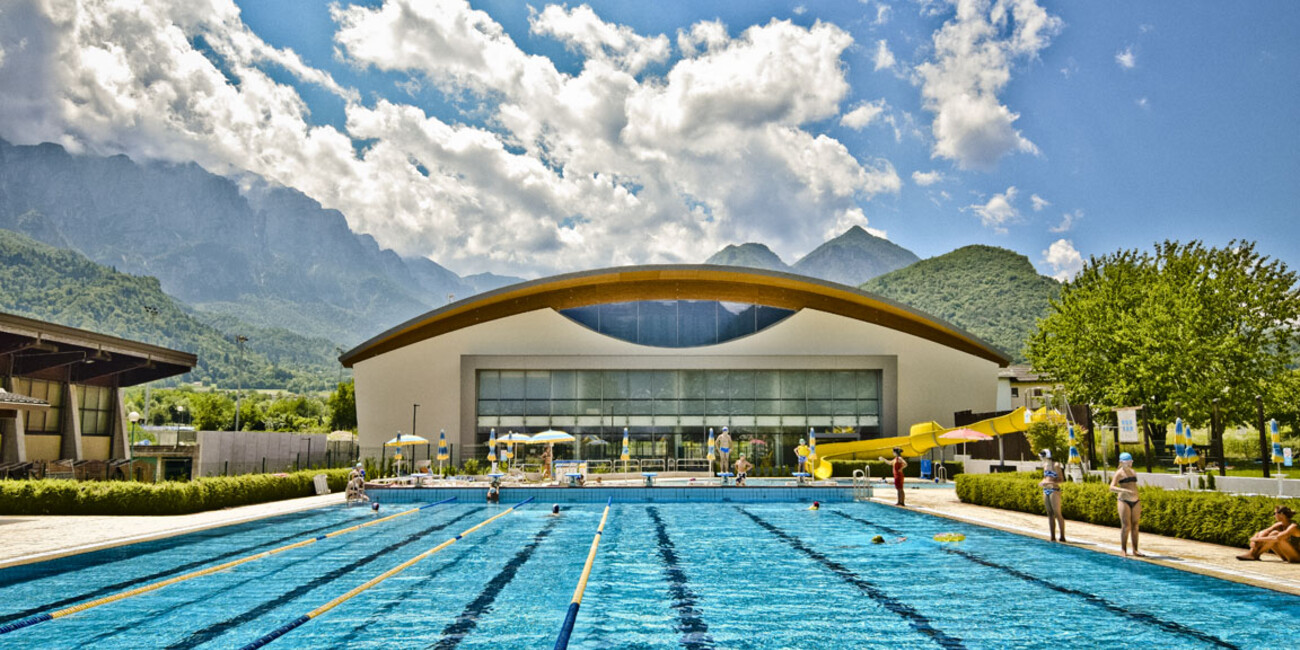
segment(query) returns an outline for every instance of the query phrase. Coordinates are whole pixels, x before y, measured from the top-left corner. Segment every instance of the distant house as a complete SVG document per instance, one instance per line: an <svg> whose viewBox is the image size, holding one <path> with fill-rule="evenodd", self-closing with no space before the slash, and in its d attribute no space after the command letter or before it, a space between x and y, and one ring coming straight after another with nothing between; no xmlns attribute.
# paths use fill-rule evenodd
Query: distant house
<svg viewBox="0 0 1300 650"><path fill-rule="evenodd" d="M8 314L0 314L0 388L13 396L0 400L0 468L9 468L35 461L68 461L69 467L83 461L113 461L131 459L128 424L120 389L189 372L197 362L194 354Z"/></svg>
<svg viewBox="0 0 1300 650"><path fill-rule="evenodd" d="M1051 393L1056 383L1043 378L1027 365L1012 365L998 370L998 386L997 409L1001 411L1009 411L1022 406L1031 409L1036 409L1044 405L1044 401Z"/></svg>

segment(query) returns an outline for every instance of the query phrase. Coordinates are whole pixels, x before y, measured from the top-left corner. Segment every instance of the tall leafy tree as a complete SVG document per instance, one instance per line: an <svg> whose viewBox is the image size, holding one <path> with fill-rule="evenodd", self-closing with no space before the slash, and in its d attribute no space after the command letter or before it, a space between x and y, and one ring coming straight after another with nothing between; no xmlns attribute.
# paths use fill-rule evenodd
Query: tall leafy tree
<svg viewBox="0 0 1300 650"><path fill-rule="evenodd" d="M1090 260L1076 278L1065 286L1028 346L1028 356L1035 369L1061 382L1074 402L1088 402L1105 409L1143 404L1153 436L1162 440L1165 427L1179 413L1198 427L1208 422L1216 398L1226 422L1254 422L1254 395L1274 396L1270 410L1281 411L1283 405L1277 403L1278 386L1291 384L1288 367L1294 360L1300 321L1300 298L1296 274L1279 261L1258 254L1253 243L1233 241L1225 248L1208 248L1200 242L1181 243L1165 241L1150 251L1125 250Z"/></svg>
<svg viewBox="0 0 1300 650"><path fill-rule="evenodd" d="M330 425L334 430L355 430L357 426L357 421L355 395L355 385L352 379L347 381L338 383L337 388L327 399L327 403L330 413L329 417Z"/></svg>

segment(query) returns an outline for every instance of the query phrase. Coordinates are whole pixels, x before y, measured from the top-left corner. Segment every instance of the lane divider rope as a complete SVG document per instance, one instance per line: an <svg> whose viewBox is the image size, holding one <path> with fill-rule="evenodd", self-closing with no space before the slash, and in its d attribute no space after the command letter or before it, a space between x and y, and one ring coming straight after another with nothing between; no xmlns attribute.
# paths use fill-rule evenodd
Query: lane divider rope
<svg viewBox="0 0 1300 650"><path fill-rule="evenodd" d="M175 584L228 569L286 551L306 546L322 540L339 536L401 517L413 514L421 510L454 501L456 496L441 501L424 505L361 524L351 526L325 534L221 564L149 584L55 611L35 615L31 617L0 626L0 635L28 627L43 622L60 618L96 607L154 591Z"/></svg>
<svg viewBox="0 0 1300 650"><path fill-rule="evenodd" d="M612 497L609 497L601 518L600 523L594 537L579 580L555 645L555 650L566 650L575 624L576 619L594 562L599 544L605 527L612 502Z"/></svg>
<svg viewBox="0 0 1300 650"><path fill-rule="evenodd" d="M422 560L443 550L466 536L507 515L533 501L535 497L529 497L504 511L489 518L434 547L410 559L358 586L312 611L279 627L256 640L244 646L242 650L254 650L262 647L313 619L320 616L357 595L414 565Z"/></svg>

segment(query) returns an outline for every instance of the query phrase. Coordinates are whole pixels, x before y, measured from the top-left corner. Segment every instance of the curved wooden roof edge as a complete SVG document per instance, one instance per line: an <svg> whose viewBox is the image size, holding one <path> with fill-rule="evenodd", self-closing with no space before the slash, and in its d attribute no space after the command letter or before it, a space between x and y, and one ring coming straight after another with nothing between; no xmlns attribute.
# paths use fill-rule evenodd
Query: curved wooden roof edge
<svg viewBox="0 0 1300 650"><path fill-rule="evenodd" d="M558 310L595 304L644 300L717 300L758 304L795 310L810 308L884 326L947 346L1007 367L1012 359L983 340L947 322L885 298L849 286L798 275L760 269L714 265L645 265L608 268L570 273L514 284L470 297L420 315L374 337L338 357L345 367L417 342L485 322L546 307Z"/></svg>

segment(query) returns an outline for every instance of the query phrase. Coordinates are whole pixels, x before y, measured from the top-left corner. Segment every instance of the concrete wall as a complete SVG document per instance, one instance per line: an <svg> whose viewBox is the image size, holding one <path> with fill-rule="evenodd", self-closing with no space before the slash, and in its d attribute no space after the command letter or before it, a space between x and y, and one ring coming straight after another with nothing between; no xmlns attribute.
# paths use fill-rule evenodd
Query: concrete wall
<svg viewBox="0 0 1300 650"><path fill-rule="evenodd" d="M198 431L199 454L196 462L195 476L219 476L225 473L238 474L262 472L264 458L266 472L294 471L296 461L300 468L307 468L313 465L322 466L326 464L327 434L303 434L276 432L252 432Z"/></svg>
<svg viewBox="0 0 1300 650"><path fill-rule="evenodd" d="M482 368L755 369L882 369L881 434L896 435L915 423L934 420L951 427L953 412L962 410L991 411L997 406L997 364L933 342L873 324L806 308L758 334L703 348L669 349L636 345L598 334L547 308L451 332L360 362L355 367L360 442L364 456L376 455L380 444L400 431L411 432L412 405L419 403L417 434L435 440L439 429L446 429L457 461L462 448L473 444L473 369Z"/></svg>

